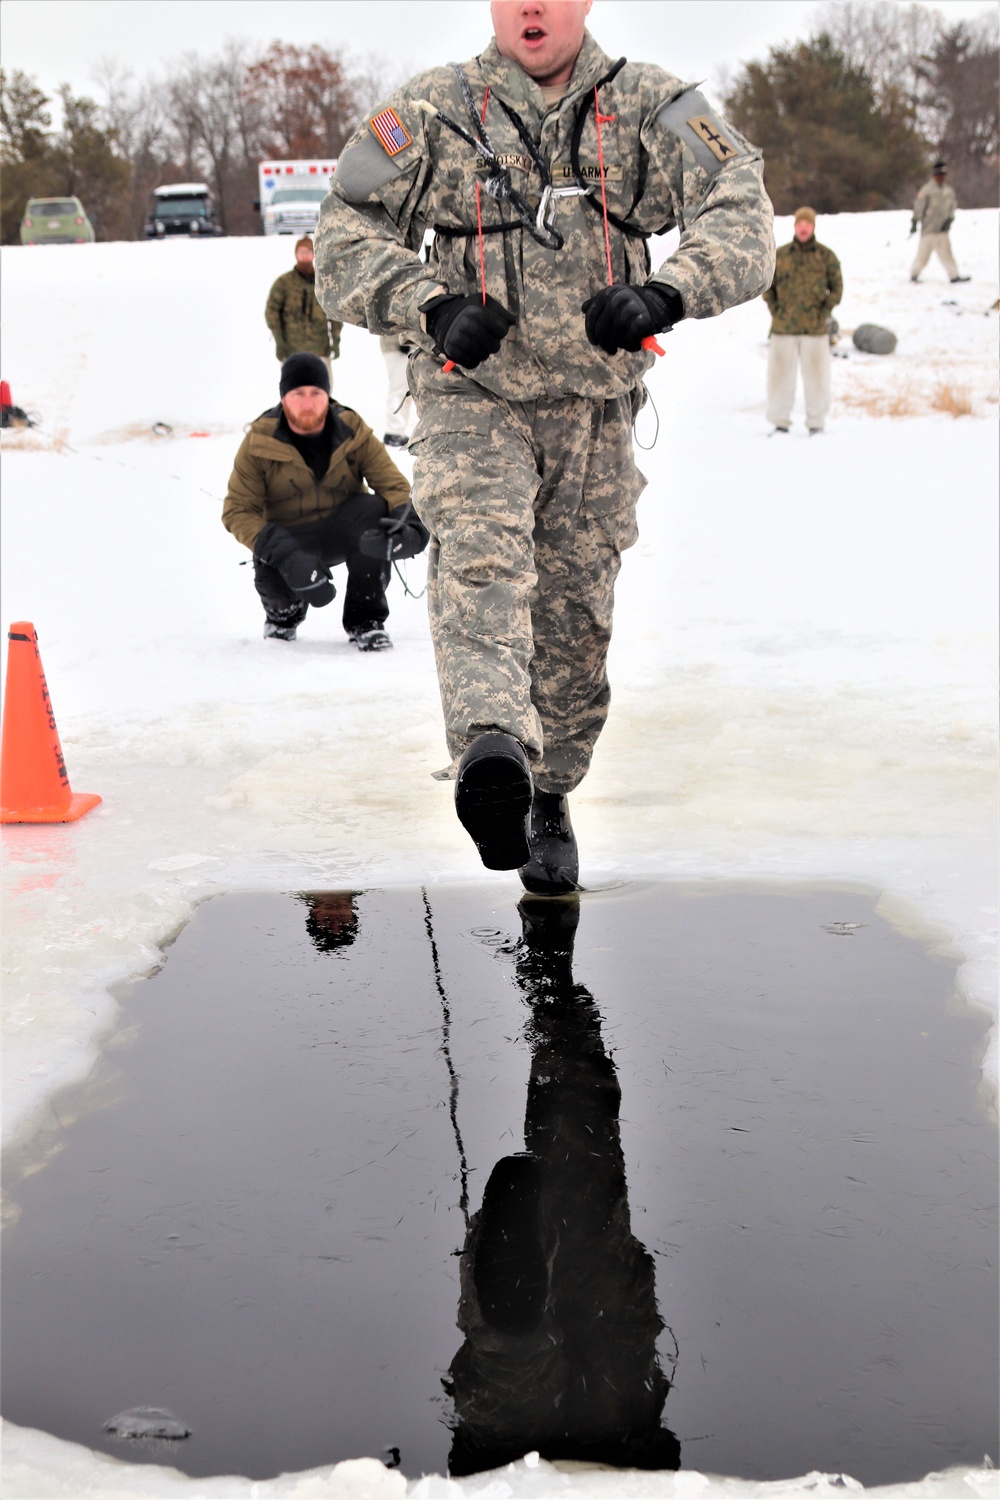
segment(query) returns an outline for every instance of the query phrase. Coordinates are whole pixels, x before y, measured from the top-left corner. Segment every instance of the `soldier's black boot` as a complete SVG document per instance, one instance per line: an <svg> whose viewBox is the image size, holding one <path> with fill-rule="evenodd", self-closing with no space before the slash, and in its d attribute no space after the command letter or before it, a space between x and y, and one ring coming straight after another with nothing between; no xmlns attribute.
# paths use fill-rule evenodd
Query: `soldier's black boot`
<svg viewBox="0 0 1000 1500"><path fill-rule="evenodd" d="M505 870L517 868L530 858L527 823L532 800L532 780L527 756L518 739L502 731L489 731L478 736L465 751L460 760L455 789L455 801L458 817L476 844L483 863L488 869Z"/></svg>
<svg viewBox="0 0 1000 1500"><path fill-rule="evenodd" d="M295 641L298 626L305 620L308 606L299 601L287 608L273 607L267 609L263 633L265 639L277 639L287 641Z"/></svg>
<svg viewBox="0 0 1000 1500"><path fill-rule="evenodd" d="M578 889L579 860L578 849L570 819L566 795L535 789L529 825L529 833L531 857L518 871L524 888L534 895L562 895Z"/></svg>

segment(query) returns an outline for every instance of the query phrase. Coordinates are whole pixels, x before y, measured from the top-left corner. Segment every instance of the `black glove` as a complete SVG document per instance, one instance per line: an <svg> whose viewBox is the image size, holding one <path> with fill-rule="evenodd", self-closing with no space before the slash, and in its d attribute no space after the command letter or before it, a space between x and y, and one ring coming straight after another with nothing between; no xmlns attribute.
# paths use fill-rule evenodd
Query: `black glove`
<svg viewBox="0 0 1000 1500"><path fill-rule="evenodd" d="M580 309L585 315L585 329L588 340L611 356L621 348L629 352L639 352L644 338L669 330L684 317L683 303L679 294L670 287L636 286L625 284L613 284L587 300Z"/></svg>
<svg viewBox="0 0 1000 1500"><path fill-rule="evenodd" d="M319 556L303 550L292 532L273 523L267 523L258 535L254 548L254 557L276 569L290 588L306 603L320 608L334 599L336 592L328 569Z"/></svg>
<svg viewBox="0 0 1000 1500"><path fill-rule="evenodd" d="M359 539L359 550L367 556L394 561L405 560L417 555L427 547L429 540L429 532L413 511L408 503L379 521L376 527L366 530Z"/></svg>
<svg viewBox="0 0 1000 1500"><path fill-rule="evenodd" d="M941 226L940 232L944 233L948 233L953 223L953 218L949 217Z"/></svg>
<svg viewBox="0 0 1000 1500"><path fill-rule="evenodd" d="M917 231L918 225L917 219L913 219L910 226L909 233L910 236L914 235Z"/></svg>
<svg viewBox="0 0 1000 1500"><path fill-rule="evenodd" d="M517 319L490 295L484 304L480 295L463 296L442 294L422 304L418 310L425 315L427 329L435 343L435 350L466 369L475 368L488 357L498 352L503 339Z"/></svg>

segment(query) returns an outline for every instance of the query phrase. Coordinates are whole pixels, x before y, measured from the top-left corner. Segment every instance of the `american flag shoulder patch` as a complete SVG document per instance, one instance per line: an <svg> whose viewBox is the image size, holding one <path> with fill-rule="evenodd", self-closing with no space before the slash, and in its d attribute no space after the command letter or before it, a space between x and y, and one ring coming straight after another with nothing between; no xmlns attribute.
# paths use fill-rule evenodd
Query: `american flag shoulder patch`
<svg viewBox="0 0 1000 1500"><path fill-rule="evenodd" d="M388 155L393 157L411 144L412 139L395 110L389 107L370 119L369 124L372 131Z"/></svg>

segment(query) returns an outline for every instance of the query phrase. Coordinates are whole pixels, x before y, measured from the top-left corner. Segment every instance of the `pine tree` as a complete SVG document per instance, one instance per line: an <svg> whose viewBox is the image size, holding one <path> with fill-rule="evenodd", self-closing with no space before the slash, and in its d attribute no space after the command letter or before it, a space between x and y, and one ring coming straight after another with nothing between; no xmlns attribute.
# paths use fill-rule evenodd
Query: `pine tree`
<svg viewBox="0 0 1000 1500"><path fill-rule="evenodd" d="M935 152L948 160L950 180L963 207L996 206L1000 200L1000 104L997 87L997 75L1000 62L995 15L989 18L990 26L976 29L961 23L943 32L926 67L926 80L937 124Z"/></svg>
<svg viewBox="0 0 1000 1500"><path fill-rule="evenodd" d="M724 101L731 120L764 152L765 182L777 212L786 214L805 203L824 213L881 209L906 204L924 172L927 145L914 127L912 108L896 88L887 88L879 101L864 69L848 62L824 32L814 39L788 47L772 48L767 61L747 63Z"/></svg>
<svg viewBox="0 0 1000 1500"><path fill-rule="evenodd" d="M50 155L50 137L51 116L47 108L49 101L33 80L19 69L10 74L0 73L0 242L11 245L19 242L21 221L27 201L31 196L45 196L58 192L59 188Z"/></svg>

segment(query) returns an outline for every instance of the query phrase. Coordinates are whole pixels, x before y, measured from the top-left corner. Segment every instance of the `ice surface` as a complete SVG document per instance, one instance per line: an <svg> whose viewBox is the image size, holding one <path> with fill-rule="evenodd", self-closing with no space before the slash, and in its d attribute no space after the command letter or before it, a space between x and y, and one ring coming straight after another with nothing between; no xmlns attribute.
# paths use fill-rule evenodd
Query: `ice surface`
<svg viewBox="0 0 1000 1500"><path fill-rule="evenodd" d="M42 430L3 436L5 618L34 621L74 790L100 792L104 803L74 826L7 827L3 1139L35 1128L57 1086L85 1073L116 1008L108 986L151 970L198 900L219 890L331 888L482 877L450 804L450 788L430 778L447 761L424 605L391 588L393 651L371 658L345 644L336 603L310 617L295 644L265 642L245 552L219 526L219 503L244 424L276 400L276 366L262 317L267 288L290 256L283 239L3 249L4 372L18 404L44 414ZM884 360L852 350L834 362L834 414L823 438L769 441L762 410L768 317L759 301L716 320L679 326L648 381L662 424L655 449L638 457L650 483L640 506L641 539L622 568L611 664L614 704L589 777L572 801L586 883L634 876L849 880L880 890L888 917L960 957L963 995L996 1010L995 747L997 408L995 211L959 212L952 239L971 284L951 288L934 266L912 287L906 213L826 217L818 230L844 262L843 329L878 321L898 333L898 352ZM373 1460L267 1482L189 1480L169 1469L128 1466L9 1424L3 1430L9 1496L248 1495L403 1496L406 1481ZM423 1500L471 1495L742 1496L844 1493L818 1476L766 1486L699 1476L569 1474L544 1463L474 1480L411 1482ZM382 433L385 374L376 339L346 328L334 389ZM950 1474L867 1493L930 1497L997 1494L995 1474ZM956 419L933 408L943 384L966 390L974 415ZM647 408L637 434L649 444L656 424ZM423 563L406 565L411 587L422 588ZM984 1072L996 1087L995 1032ZM910 415L877 415L894 401Z"/></svg>

